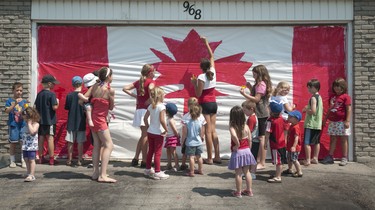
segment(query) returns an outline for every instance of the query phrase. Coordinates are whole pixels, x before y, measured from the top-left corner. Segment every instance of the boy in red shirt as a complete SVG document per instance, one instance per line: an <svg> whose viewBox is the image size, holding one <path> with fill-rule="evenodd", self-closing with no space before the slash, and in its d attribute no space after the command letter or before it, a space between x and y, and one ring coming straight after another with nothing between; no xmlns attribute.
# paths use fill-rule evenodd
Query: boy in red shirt
<svg viewBox="0 0 375 210"><path fill-rule="evenodd" d="M302 177L303 175L301 168L301 166L298 160L298 157L301 150L301 134L300 127L299 123L302 117L302 115L299 111L295 110L293 111L288 113L288 122L292 124L291 125L288 132L287 149L287 153L288 169L282 172L286 175L291 175L294 177ZM296 169L296 173L293 173L292 169L293 165L294 165Z"/></svg>
<svg viewBox="0 0 375 210"><path fill-rule="evenodd" d="M272 161L275 166L276 164L276 170L275 175L270 177L266 182L273 183L281 183L281 176L283 165L287 163L286 156L286 146L284 132L286 124L280 114L282 110L282 104L272 101L269 106L271 111L270 117L267 121L265 139L266 137L265 146L265 150L267 147L268 140L269 142L271 151Z"/></svg>

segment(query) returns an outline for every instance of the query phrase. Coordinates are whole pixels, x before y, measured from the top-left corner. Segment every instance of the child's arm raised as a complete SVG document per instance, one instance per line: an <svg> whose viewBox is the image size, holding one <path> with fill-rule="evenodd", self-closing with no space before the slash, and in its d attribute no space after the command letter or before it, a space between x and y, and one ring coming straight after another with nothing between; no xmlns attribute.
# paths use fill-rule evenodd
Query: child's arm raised
<svg viewBox="0 0 375 210"><path fill-rule="evenodd" d="M35 135L38 133L39 125L39 123L37 122L32 122L32 120L27 120L28 127L29 129L30 135L34 136Z"/></svg>
<svg viewBox="0 0 375 210"><path fill-rule="evenodd" d="M215 68L214 60L214 56L211 48L208 42L207 38L202 36L201 39L204 43L205 44L209 54L209 57L212 69L213 68Z"/></svg>

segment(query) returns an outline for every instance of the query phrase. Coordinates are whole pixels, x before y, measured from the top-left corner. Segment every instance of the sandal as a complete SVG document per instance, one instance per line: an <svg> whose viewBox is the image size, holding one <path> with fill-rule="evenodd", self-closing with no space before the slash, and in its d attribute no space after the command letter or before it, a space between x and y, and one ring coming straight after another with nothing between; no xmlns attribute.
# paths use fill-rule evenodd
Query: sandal
<svg viewBox="0 0 375 210"><path fill-rule="evenodd" d="M285 170L281 173L284 175L292 175L295 174L291 171L293 170L288 169Z"/></svg>
<svg viewBox="0 0 375 210"><path fill-rule="evenodd" d="M273 177L275 178L268 179L267 182L270 183L281 183L281 181L282 183L281 178L279 178Z"/></svg>
<svg viewBox="0 0 375 210"><path fill-rule="evenodd" d="M208 161L208 159L203 159L203 163L209 165L213 165L213 161L211 160L212 161Z"/></svg>
<svg viewBox="0 0 375 210"><path fill-rule="evenodd" d="M232 196L239 198L241 198L242 197L241 192L239 192L233 191L232 194Z"/></svg>
<svg viewBox="0 0 375 210"><path fill-rule="evenodd" d="M318 164L318 160L314 159L311 159L311 164Z"/></svg>
<svg viewBox="0 0 375 210"><path fill-rule="evenodd" d="M72 166L72 161L68 160L66 163L66 166Z"/></svg>
<svg viewBox="0 0 375 210"><path fill-rule="evenodd" d="M295 172L292 176L296 178L301 178L303 175L303 173L300 173L300 174L297 172Z"/></svg>
<svg viewBox="0 0 375 210"><path fill-rule="evenodd" d="M193 177L195 176L194 173L186 172L188 173L185 173L186 176Z"/></svg>
<svg viewBox="0 0 375 210"><path fill-rule="evenodd" d="M252 197L253 196L253 192L250 190L251 191L245 190L244 189L241 193L241 195Z"/></svg>
<svg viewBox="0 0 375 210"><path fill-rule="evenodd" d="M222 161L221 160L217 160L213 159L213 163L218 164L222 164Z"/></svg>
<svg viewBox="0 0 375 210"><path fill-rule="evenodd" d="M30 175L26 177L24 181L27 182L31 182L35 180L36 179L35 176L31 175Z"/></svg>
<svg viewBox="0 0 375 210"><path fill-rule="evenodd" d="M194 170L194 174L204 175L203 174L203 172L198 170Z"/></svg>

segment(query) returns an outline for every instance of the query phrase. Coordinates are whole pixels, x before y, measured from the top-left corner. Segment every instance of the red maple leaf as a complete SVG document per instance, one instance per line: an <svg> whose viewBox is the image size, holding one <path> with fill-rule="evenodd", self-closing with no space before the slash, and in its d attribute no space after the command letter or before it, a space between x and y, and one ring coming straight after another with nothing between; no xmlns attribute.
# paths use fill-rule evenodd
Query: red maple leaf
<svg viewBox="0 0 375 210"><path fill-rule="evenodd" d="M151 48L151 50L161 61L157 63L153 64L161 75L155 80L158 86L178 84L183 84L183 89L169 93L164 97L169 98L184 98L184 113L187 112L187 99L196 95L191 80L192 75L198 75L202 73L199 65L201 58L208 58L209 54L205 45L201 40L199 35L193 28L183 41L175 40L164 36L163 39L172 55L173 53L174 59L159 51ZM245 53L243 52L216 60L215 61L216 76L218 82L224 82L240 86L245 84L246 82L244 75L248 69L252 66L251 62L240 61ZM216 49L222 42L221 41L217 42L208 43L214 53ZM216 88L216 96L225 96L226 94L219 92Z"/></svg>

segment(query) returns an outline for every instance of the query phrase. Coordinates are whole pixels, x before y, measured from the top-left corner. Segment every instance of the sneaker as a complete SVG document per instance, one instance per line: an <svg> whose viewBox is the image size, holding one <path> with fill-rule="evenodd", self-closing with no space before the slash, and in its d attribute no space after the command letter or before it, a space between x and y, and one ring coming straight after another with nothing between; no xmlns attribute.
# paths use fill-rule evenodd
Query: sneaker
<svg viewBox="0 0 375 210"><path fill-rule="evenodd" d="M150 175L155 173L154 169L150 168L152 169L145 169L144 171L144 175L149 176L150 176Z"/></svg>
<svg viewBox="0 0 375 210"><path fill-rule="evenodd" d="M16 168L16 163L12 161L11 162L9 166L11 168Z"/></svg>
<svg viewBox="0 0 375 210"><path fill-rule="evenodd" d="M256 174L255 173L251 173L252 180L256 180Z"/></svg>
<svg viewBox="0 0 375 210"><path fill-rule="evenodd" d="M325 157L321 162L323 164L334 164L334 160L333 160L332 156L329 155Z"/></svg>
<svg viewBox="0 0 375 210"><path fill-rule="evenodd" d="M339 166L345 166L349 163L348 162L347 158L342 158L340 164L339 162Z"/></svg>
<svg viewBox="0 0 375 210"><path fill-rule="evenodd" d="M242 198L241 192L239 192L233 191L232 193L232 197L233 196L237 198Z"/></svg>
<svg viewBox="0 0 375 210"><path fill-rule="evenodd" d="M26 163L23 159L23 161L21 161L21 166L22 168L26 168L27 166L26 167Z"/></svg>
<svg viewBox="0 0 375 210"><path fill-rule="evenodd" d="M165 172L162 171L155 173L151 175L153 179L158 180L164 180L169 178L169 175L164 173Z"/></svg>
<svg viewBox="0 0 375 210"><path fill-rule="evenodd" d="M87 168L93 168L93 164L91 163L87 165Z"/></svg>
<svg viewBox="0 0 375 210"><path fill-rule="evenodd" d="M251 191L245 190L244 189L241 193L241 195L252 197L253 196L253 192L250 190Z"/></svg>
<svg viewBox="0 0 375 210"><path fill-rule="evenodd" d="M131 163L131 166L138 166L138 162L139 160L134 158Z"/></svg>

